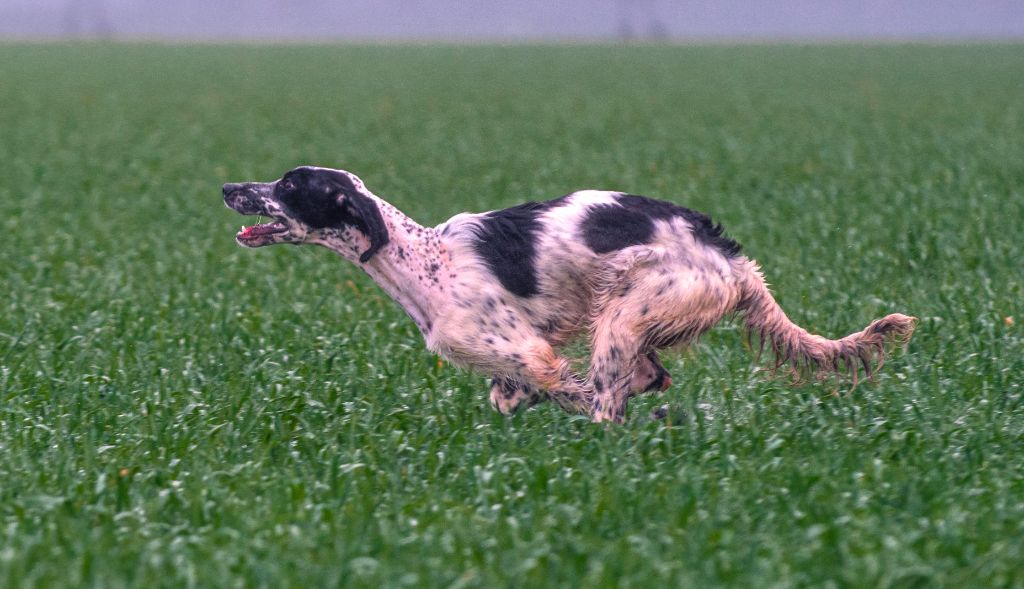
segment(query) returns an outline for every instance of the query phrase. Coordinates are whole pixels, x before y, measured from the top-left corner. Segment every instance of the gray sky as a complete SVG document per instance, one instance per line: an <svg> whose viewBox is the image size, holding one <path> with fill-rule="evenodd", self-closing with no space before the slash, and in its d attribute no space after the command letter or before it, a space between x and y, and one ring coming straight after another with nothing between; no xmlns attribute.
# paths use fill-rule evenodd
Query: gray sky
<svg viewBox="0 0 1024 589"><path fill-rule="evenodd" d="M109 36L123 38L272 41L287 40L590 40L622 38L723 39L961 39L1024 38L1024 0L513 0L0 0L0 37Z"/></svg>

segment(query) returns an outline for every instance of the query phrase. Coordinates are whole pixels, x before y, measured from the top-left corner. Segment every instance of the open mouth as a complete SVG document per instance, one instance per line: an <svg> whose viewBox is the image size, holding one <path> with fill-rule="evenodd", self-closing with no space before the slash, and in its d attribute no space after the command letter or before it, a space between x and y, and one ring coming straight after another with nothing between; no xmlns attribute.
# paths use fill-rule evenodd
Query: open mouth
<svg viewBox="0 0 1024 589"><path fill-rule="evenodd" d="M272 219L266 223L262 223L263 215L259 215L259 219L256 224L248 226L243 226L235 235L236 242L247 247L258 247L289 240L288 234L289 230L286 223Z"/></svg>
<svg viewBox="0 0 1024 589"><path fill-rule="evenodd" d="M243 226L240 231L236 234L236 239L243 241L254 241L261 237L274 234L283 233L287 231L287 227L284 223L278 222L272 222L268 223L259 223L249 226Z"/></svg>
<svg viewBox="0 0 1024 589"><path fill-rule="evenodd" d="M247 247L256 247L290 241L289 228L290 224L287 218L275 213L275 204L271 202L267 195L270 185L258 183L230 184L223 185L224 203L226 207L244 216L257 217L256 224L242 227L235 235L236 242ZM264 217L268 222L264 223Z"/></svg>

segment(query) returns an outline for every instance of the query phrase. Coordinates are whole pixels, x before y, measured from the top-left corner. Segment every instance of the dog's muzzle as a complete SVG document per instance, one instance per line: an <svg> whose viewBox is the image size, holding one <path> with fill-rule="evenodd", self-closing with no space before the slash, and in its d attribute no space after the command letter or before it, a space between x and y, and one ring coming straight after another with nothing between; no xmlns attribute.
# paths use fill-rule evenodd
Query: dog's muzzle
<svg viewBox="0 0 1024 589"><path fill-rule="evenodd" d="M267 208L267 200L271 195L273 188L273 183L228 183L223 185L223 197L225 205L229 208L243 215L254 215L275 217ZM256 224L242 227L235 237L238 243L247 247L255 247L289 241L287 224L276 218L273 222Z"/></svg>
<svg viewBox="0 0 1024 589"><path fill-rule="evenodd" d="M264 185L257 183L228 183L223 185L223 196L226 207L244 215L254 215L265 214L264 208L262 202L262 196L261 192L265 191Z"/></svg>

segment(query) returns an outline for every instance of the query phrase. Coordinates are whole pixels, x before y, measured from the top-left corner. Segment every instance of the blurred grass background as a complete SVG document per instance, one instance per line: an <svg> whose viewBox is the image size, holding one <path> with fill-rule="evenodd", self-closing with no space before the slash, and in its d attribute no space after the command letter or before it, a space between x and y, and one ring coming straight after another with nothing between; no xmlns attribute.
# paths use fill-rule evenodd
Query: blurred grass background
<svg viewBox="0 0 1024 589"><path fill-rule="evenodd" d="M891 587L1024 586L1023 226L1024 205L1024 47L1019 45L797 46L178 46L91 44L0 44L0 290L0 586L632 586L671 585ZM736 324L726 322L690 351L665 354L676 385L662 398L634 399L626 427L600 428L546 406L506 420L488 409L485 378L446 367L424 349L414 325L368 279L326 250L278 247L246 252L232 242L241 218L220 204L221 182L272 179L299 163L345 168L359 174L372 190L424 223L586 188L616 189L667 199L712 214L763 268L791 319L813 331L838 338L887 312L906 312L922 319L908 354L895 356L875 383L835 396L831 383L791 386L758 373ZM644 415L665 401L688 416L680 425L651 422Z"/></svg>

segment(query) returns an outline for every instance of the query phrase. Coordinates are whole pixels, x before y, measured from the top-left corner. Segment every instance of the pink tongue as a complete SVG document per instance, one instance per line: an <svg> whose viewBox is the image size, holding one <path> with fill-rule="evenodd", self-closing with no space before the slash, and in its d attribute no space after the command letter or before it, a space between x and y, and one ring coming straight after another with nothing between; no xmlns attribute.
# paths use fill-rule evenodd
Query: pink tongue
<svg viewBox="0 0 1024 589"><path fill-rule="evenodd" d="M240 235L242 237L249 237L267 234L280 233L283 229L279 224L273 223L267 223L265 224L259 224L247 227L244 227Z"/></svg>

